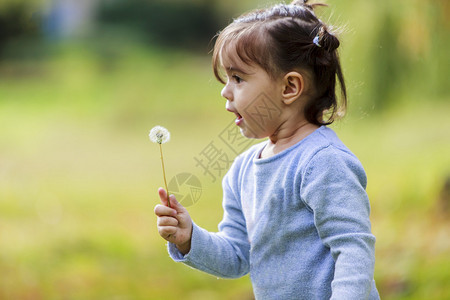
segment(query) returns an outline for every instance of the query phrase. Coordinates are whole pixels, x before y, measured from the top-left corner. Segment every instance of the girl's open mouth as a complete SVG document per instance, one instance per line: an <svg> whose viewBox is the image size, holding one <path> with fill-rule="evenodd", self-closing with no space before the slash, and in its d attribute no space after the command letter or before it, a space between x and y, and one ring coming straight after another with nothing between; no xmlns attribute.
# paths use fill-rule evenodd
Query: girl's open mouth
<svg viewBox="0 0 450 300"><path fill-rule="evenodd" d="M235 122L235 124L239 126L242 122L243 121L243 117L238 113L235 112L236 117Z"/></svg>

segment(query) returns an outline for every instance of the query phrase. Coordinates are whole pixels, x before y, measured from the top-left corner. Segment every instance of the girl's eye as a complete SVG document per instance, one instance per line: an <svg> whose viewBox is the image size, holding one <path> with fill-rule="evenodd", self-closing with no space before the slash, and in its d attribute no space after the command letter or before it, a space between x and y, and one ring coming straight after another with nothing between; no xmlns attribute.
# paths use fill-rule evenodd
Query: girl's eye
<svg viewBox="0 0 450 300"><path fill-rule="evenodd" d="M237 75L232 75L233 80L237 83L241 83L242 81L242 79Z"/></svg>

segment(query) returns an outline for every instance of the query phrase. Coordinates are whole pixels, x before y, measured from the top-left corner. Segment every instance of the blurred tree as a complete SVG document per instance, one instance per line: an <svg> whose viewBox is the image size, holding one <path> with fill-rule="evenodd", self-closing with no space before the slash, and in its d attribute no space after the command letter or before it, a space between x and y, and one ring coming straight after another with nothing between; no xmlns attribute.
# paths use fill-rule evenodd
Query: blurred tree
<svg viewBox="0 0 450 300"><path fill-rule="evenodd" d="M36 17L30 11L30 6L23 2L9 2L1 6L0 15L0 59L4 59L4 57L14 55L14 52L21 51L15 47L12 47L16 49L11 50L11 44L17 43L22 44L25 40L34 39L39 36L39 22Z"/></svg>
<svg viewBox="0 0 450 300"><path fill-rule="evenodd" d="M223 20L216 9L215 1L158 1L120 0L101 0L98 12L98 19L101 30L117 30L122 31L125 29L141 36L148 42L156 46L166 46L179 48L198 49L203 50L208 47L211 39L220 28L225 24Z"/></svg>
<svg viewBox="0 0 450 300"><path fill-rule="evenodd" d="M372 98L374 109L379 111L385 109L390 103L395 101L396 91L402 87L402 83L409 71L410 66L410 62L405 54L405 49L399 45L400 30L400 26L398 18L388 11L387 13L382 15L382 19L377 33L375 38L372 56L372 85L373 90L370 94Z"/></svg>
<svg viewBox="0 0 450 300"><path fill-rule="evenodd" d="M427 64L431 74L430 77L431 83L430 90L431 94L448 100L449 92L449 83L450 73L449 69L450 63L450 57L449 53L450 43L450 1L446 0L428 0L428 14L430 21L430 38L431 50L428 56Z"/></svg>
<svg viewBox="0 0 450 300"><path fill-rule="evenodd" d="M450 9L449 1L433 1L402 1L402 9L395 9L400 3L380 3L380 9L379 21L374 25L375 33L373 52L369 57L371 68L371 85L370 101L376 111L384 110L401 97L409 102L429 98L438 99L448 94L448 85L450 57L448 53L450 42L449 22L446 16Z"/></svg>

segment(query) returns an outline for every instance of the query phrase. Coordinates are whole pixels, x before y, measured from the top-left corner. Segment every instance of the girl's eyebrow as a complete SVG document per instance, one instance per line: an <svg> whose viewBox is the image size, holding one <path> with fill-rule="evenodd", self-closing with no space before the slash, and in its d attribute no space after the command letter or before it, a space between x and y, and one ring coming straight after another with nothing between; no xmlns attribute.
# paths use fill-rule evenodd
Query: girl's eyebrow
<svg viewBox="0 0 450 300"><path fill-rule="evenodd" d="M234 72L241 73L245 75L250 75L255 73L249 73L242 70L238 68L231 66L227 68L226 69L232 72Z"/></svg>

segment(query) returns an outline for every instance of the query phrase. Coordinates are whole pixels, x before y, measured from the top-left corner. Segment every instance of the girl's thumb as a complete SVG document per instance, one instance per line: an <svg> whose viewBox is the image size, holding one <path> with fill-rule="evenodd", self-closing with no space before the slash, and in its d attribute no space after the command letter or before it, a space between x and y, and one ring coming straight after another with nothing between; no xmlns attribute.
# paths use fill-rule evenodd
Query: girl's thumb
<svg viewBox="0 0 450 300"><path fill-rule="evenodd" d="M175 196L176 195L171 194L169 197L170 204L171 208L172 208L178 211L181 209L185 209L184 208L177 200Z"/></svg>

